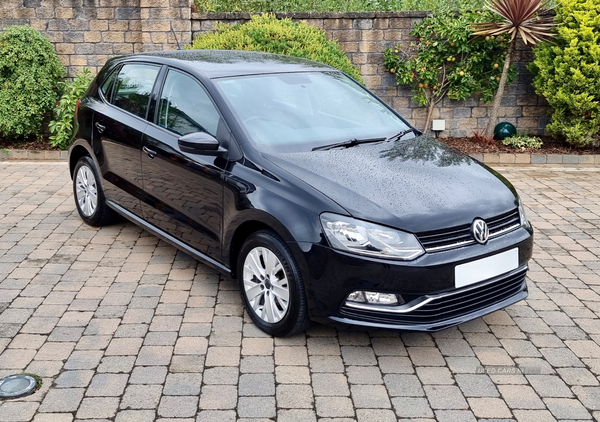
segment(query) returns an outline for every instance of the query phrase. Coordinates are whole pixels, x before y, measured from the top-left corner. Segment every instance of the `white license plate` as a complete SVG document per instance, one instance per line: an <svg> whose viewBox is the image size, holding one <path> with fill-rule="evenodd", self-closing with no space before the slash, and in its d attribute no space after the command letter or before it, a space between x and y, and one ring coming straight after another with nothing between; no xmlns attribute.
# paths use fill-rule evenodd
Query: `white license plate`
<svg viewBox="0 0 600 422"><path fill-rule="evenodd" d="M455 287L459 288L498 276L511 271L518 267L519 258L518 247L489 257L455 266Z"/></svg>

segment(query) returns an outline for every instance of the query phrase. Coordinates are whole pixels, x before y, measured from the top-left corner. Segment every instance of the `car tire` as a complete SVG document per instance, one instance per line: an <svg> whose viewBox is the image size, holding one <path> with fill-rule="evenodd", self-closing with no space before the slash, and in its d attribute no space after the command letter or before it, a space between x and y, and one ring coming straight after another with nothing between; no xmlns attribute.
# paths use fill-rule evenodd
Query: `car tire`
<svg viewBox="0 0 600 422"><path fill-rule="evenodd" d="M73 192L77 210L82 220L89 225L94 226L103 226L114 222L117 218L117 213L107 206L103 192L99 181L100 179L93 160L88 156L83 156L78 161L74 169L73 176Z"/></svg>
<svg viewBox="0 0 600 422"><path fill-rule="evenodd" d="M290 250L281 238L271 230L262 230L252 234L243 244L238 257L237 268L238 280L242 299L249 314L254 323L263 331L272 336L290 336L306 330L311 322L308 316L304 285L297 265Z"/></svg>

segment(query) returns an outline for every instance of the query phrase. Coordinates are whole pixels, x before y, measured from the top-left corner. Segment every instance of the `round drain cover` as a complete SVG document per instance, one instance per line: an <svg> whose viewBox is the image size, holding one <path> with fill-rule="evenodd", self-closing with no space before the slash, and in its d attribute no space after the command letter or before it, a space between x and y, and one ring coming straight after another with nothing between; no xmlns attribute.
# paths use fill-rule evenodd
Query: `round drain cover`
<svg viewBox="0 0 600 422"><path fill-rule="evenodd" d="M13 375L0 380L0 398L15 398L31 394L36 388L37 383L36 379L28 375Z"/></svg>

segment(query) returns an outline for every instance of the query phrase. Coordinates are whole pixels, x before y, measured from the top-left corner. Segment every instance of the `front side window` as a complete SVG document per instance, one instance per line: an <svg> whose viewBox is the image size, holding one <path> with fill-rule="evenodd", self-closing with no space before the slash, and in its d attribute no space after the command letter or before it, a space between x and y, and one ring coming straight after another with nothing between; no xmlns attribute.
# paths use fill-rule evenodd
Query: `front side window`
<svg viewBox="0 0 600 422"><path fill-rule="evenodd" d="M112 103L118 107L140 117L145 118L152 90L160 68L159 66L148 65L144 64L125 64L121 69L117 77L116 84L114 90L114 97Z"/></svg>
<svg viewBox="0 0 600 422"><path fill-rule="evenodd" d="M161 94L157 124L179 135L184 135L196 132L205 132L215 136L220 115L204 88L194 79L178 71L170 70L167 77Z"/></svg>
<svg viewBox="0 0 600 422"><path fill-rule="evenodd" d="M250 141L260 150L283 152L308 151L312 148L355 139L387 137L409 129L408 125L365 89L340 72L299 72L222 78L215 82L236 113L240 121L250 136Z"/></svg>

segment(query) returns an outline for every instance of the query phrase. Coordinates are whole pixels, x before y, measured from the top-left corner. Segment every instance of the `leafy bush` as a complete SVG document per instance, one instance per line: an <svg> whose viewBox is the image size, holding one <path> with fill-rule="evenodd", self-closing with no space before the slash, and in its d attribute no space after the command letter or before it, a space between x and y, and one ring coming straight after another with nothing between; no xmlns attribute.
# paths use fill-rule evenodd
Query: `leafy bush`
<svg viewBox="0 0 600 422"><path fill-rule="evenodd" d="M414 25L411 35L420 41L411 44L409 51L404 51L402 46L387 49L384 55L385 66L390 72L395 73L397 84L411 86L415 95L414 100L421 106L429 105L428 122L435 106L447 95L450 99L463 100L478 91L485 102L491 102L498 87L506 55L509 39L505 36L478 38L473 39L470 24L477 22L488 21L494 19L489 12L465 12L458 15L450 12L433 15ZM512 65L508 75L510 80L515 79L515 69ZM427 122L425 130L430 126Z"/></svg>
<svg viewBox="0 0 600 422"><path fill-rule="evenodd" d="M519 133L519 134L506 138L501 141L503 145L518 149L524 149L529 148L538 149L542 147L543 143L541 139L537 137L531 137L523 133Z"/></svg>
<svg viewBox="0 0 600 422"><path fill-rule="evenodd" d="M67 149L70 145L72 137L74 133L74 115L77 101L85 94L93 78L90 70L84 67L83 71L77 74L72 82L62 82L63 93L59 101L54 110L54 120L50 121L49 128L52 135L50 137L50 144L61 149Z"/></svg>
<svg viewBox="0 0 600 422"><path fill-rule="evenodd" d="M0 134L7 138L26 137L30 135L40 135L45 114L53 108L57 100L60 79L66 74L51 43L37 31L27 26L12 26L0 33Z"/></svg>
<svg viewBox="0 0 600 422"><path fill-rule="evenodd" d="M529 68L536 74L533 84L538 94L543 95L552 108L551 122L546 129L553 135L565 138L568 143L577 146L585 146L593 144L595 135L600 132L600 2L596 0L563 0L557 10L556 21L560 24L557 30L557 36L554 40L555 44L544 44L535 49L535 59Z"/></svg>
<svg viewBox="0 0 600 422"><path fill-rule="evenodd" d="M484 4L484 0L195 0L196 7L201 12L322 12L337 11L341 12L370 11L424 10L437 12L455 10L474 10L482 8Z"/></svg>
<svg viewBox="0 0 600 422"><path fill-rule="evenodd" d="M358 70L349 60L337 42L327 40L325 31L309 26L303 22L293 22L289 19L278 20L274 15L265 14L260 16L253 16L248 23L232 25L218 24L215 32L202 34L194 40L189 48L200 49L214 49L237 50L259 51L280 54L314 60L339 69L361 82L363 81Z"/></svg>

